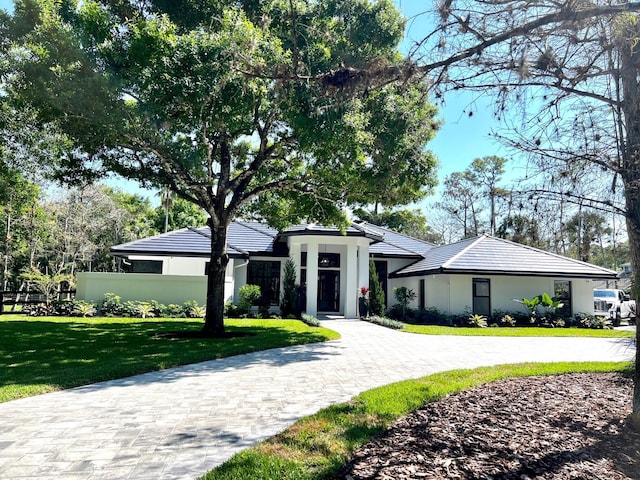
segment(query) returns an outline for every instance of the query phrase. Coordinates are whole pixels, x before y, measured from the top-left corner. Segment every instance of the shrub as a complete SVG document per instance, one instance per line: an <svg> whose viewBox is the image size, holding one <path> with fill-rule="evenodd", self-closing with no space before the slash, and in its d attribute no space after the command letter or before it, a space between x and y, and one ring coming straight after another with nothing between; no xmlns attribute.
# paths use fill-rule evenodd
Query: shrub
<svg viewBox="0 0 640 480"><path fill-rule="evenodd" d="M189 318L204 318L206 314L206 306L200 306L196 300L191 300L193 301L188 301L183 304L181 308L184 315Z"/></svg>
<svg viewBox="0 0 640 480"><path fill-rule="evenodd" d="M147 302L139 302L136 308L136 313L142 317L140 318L148 318L155 317L154 307L151 303Z"/></svg>
<svg viewBox="0 0 640 480"><path fill-rule="evenodd" d="M257 304L261 296L261 290L259 285L246 284L241 287L239 291L239 306L247 311L253 306Z"/></svg>
<svg viewBox="0 0 640 480"><path fill-rule="evenodd" d="M112 293L105 293L104 298L100 307L100 311L102 315L109 316L124 316L125 309L123 303L122 305L121 297Z"/></svg>
<svg viewBox="0 0 640 480"><path fill-rule="evenodd" d="M500 324L505 326L514 327L515 327L516 323L516 319L512 316L508 314L505 314L500 320Z"/></svg>
<svg viewBox="0 0 640 480"><path fill-rule="evenodd" d="M605 317L589 315L582 314L578 321L578 326L582 328L598 329L602 329L609 328L607 325L607 321Z"/></svg>
<svg viewBox="0 0 640 480"><path fill-rule="evenodd" d="M401 329L404 327L404 323L389 318L375 315L369 317L365 320L378 325L389 328L394 329Z"/></svg>
<svg viewBox="0 0 640 480"><path fill-rule="evenodd" d="M280 305L281 313L284 318L296 314L297 297L296 276L296 263L290 258L284 263L283 274L283 292Z"/></svg>
<svg viewBox="0 0 640 480"><path fill-rule="evenodd" d="M237 305L236 305L229 301L225 303L225 308L224 315L228 318L239 318L247 313L247 310L244 309Z"/></svg>
<svg viewBox="0 0 640 480"><path fill-rule="evenodd" d="M164 305L160 312L160 316L164 317L175 318L184 318L186 315L185 309L182 305L174 304L170 304L168 305Z"/></svg>
<svg viewBox="0 0 640 480"><path fill-rule="evenodd" d="M80 316L84 318L94 316L96 312L96 307L93 303L81 300L75 300L72 302L73 306L72 315L76 316Z"/></svg>
<svg viewBox="0 0 640 480"><path fill-rule="evenodd" d="M467 319L467 326L481 328L486 328L487 326L487 320L485 316L484 315L472 314Z"/></svg>
<svg viewBox="0 0 640 480"><path fill-rule="evenodd" d="M401 307L402 315L402 319L405 319L408 306L414 300L416 296L415 292L413 290L403 286L404 287L397 287L393 289L395 298L398 303Z"/></svg>
<svg viewBox="0 0 640 480"><path fill-rule="evenodd" d="M301 320L306 324L312 327L319 327L320 323L318 319L311 315L303 313L301 316Z"/></svg>
<svg viewBox="0 0 640 480"><path fill-rule="evenodd" d="M369 268L369 313L372 315L383 315L385 312L385 295L378 275L376 270L374 261L370 259Z"/></svg>

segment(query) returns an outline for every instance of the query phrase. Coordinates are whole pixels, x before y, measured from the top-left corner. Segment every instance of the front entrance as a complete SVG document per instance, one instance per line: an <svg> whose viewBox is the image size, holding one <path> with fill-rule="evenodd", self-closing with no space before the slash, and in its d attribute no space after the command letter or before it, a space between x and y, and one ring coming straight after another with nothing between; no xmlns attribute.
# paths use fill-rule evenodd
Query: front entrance
<svg viewBox="0 0 640 480"><path fill-rule="evenodd" d="M318 299L317 306L318 312L339 312L340 304L340 272L335 270L318 270Z"/></svg>

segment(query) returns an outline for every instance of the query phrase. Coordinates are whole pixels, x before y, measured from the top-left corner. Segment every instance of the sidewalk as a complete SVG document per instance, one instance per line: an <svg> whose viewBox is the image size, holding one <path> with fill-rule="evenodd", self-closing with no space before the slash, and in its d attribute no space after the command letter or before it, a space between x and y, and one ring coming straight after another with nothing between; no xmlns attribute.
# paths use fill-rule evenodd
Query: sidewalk
<svg viewBox="0 0 640 480"><path fill-rule="evenodd" d="M332 404L345 401L362 391L393 382L446 370L504 363L564 361L620 361L632 359L635 351L632 339L469 337L426 336L401 333L356 320L327 320L322 325L342 333L342 340L277 349L181 367L0 404L0 479L196 479L234 454L282 430L300 418Z"/></svg>

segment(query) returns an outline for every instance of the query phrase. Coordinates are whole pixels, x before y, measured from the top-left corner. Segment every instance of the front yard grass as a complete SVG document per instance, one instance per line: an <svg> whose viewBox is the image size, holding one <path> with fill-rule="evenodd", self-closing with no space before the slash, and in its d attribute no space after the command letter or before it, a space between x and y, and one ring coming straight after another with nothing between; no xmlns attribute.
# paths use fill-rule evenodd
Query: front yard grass
<svg viewBox="0 0 640 480"><path fill-rule="evenodd" d="M0 319L0 402L142 373L245 353L292 345L324 341L339 338L338 333L322 328L312 328L297 320L225 320L226 330L231 333L246 333L250 336L221 339L172 339L155 337L158 333L179 331L184 332L201 330L203 320L193 319L89 318L51 317L29 317L22 315L2 315Z"/></svg>
<svg viewBox="0 0 640 480"><path fill-rule="evenodd" d="M402 330L406 332L430 335L451 335L474 336L493 336L544 337L594 337L617 338L631 338L635 337L635 332L626 330L596 329L578 328L565 328L561 327L555 328L531 327L491 327L483 328L461 327L455 327L428 325L405 324Z"/></svg>
<svg viewBox="0 0 640 480"><path fill-rule="evenodd" d="M593 363L520 364L485 367L469 370L455 370L392 384L365 392L355 397L349 402L328 407L309 417L302 419L280 434L234 456L230 460L203 476L204 480L278 480L282 479L309 480L332 479L348 460L351 454L374 437L381 434L396 419L408 414L425 403L434 401L446 396L481 384L512 377L562 374L572 372L595 372L628 371L631 366L627 363Z"/></svg>

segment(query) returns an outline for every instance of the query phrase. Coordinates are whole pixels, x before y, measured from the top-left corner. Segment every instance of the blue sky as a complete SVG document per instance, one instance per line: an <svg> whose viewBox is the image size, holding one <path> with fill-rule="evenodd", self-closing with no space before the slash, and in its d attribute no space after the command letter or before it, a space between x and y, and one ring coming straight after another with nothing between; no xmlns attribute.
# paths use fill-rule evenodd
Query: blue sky
<svg viewBox="0 0 640 480"><path fill-rule="evenodd" d="M468 112L470 105L474 103L474 95L464 92L456 92L445 96L445 105L440 107L440 118L444 123L435 138L428 144L428 148L438 157L440 164L438 171L440 182L451 172L463 170L476 158L491 155L499 155L510 158L501 147L488 135L498 127L497 121L493 118L490 104L487 99L482 99L474 104L473 116L469 117ZM421 38L424 33L428 32L431 26L428 15L420 15L430 6L430 2L426 2L415 0L394 0L408 20L407 37L403 45L403 49L409 49L412 40ZM154 195L139 189L134 182L117 182L124 189L144 194L156 202ZM0 8L12 9L13 0L0 0Z"/></svg>

